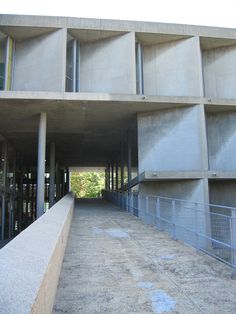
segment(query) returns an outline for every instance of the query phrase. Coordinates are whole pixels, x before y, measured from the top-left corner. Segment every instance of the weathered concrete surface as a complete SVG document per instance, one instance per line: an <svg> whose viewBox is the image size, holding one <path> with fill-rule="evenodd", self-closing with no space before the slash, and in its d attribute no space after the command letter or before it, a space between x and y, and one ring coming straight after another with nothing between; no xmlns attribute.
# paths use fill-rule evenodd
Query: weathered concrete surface
<svg viewBox="0 0 236 314"><path fill-rule="evenodd" d="M39 314L50 314L52 310L62 262L69 232L74 204L74 199L71 195L67 195L53 206L48 212L43 215L10 242L10 243L0 250L0 314L26 314L30 313Z"/></svg>
<svg viewBox="0 0 236 314"><path fill-rule="evenodd" d="M80 45L80 92L95 92L135 94L136 92L136 81L135 58L135 38L134 33L129 33L122 36L116 36L116 37L90 43L84 43Z"/></svg>
<svg viewBox="0 0 236 314"><path fill-rule="evenodd" d="M203 96L202 70L201 59L201 52L199 44L199 38L195 37L187 39L175 41L158 45L149 45L143 47L144 56L143 60L144 76L144 94L152 95L193 96Z"/></svg>
<svg viewBox="0 0 236 314"><path fill-rule="evenodd" d="M13 84L12 89L18 91L65 91L66 47L66 33L64 28L42 36L23 41L16 41L15 50Z"/></svg>
<svg viewBox="0 0 236 314"><path fill-rule="evenodd" d="M203 159L204 156L202 146L202 137L200 123L201 106L193 106L186 108L179 108L169 109L148 113L142 113L138 115L138 139L139 161L139 172L148 171L176 171L180 170L185 171L203 170L204 166Z"/></svg>
<svg viewBox="0 0 236 314"><path fill-rule="evenodd" d="M119 210L114 206L102 201L80 201L74 213L73 221L62 269L61 275L54 308L54 313L162 313L235 313L236 309L235 293L236 289L236 281L231 279L232 270L223 264L183 244L173 240L164 233L157 231L155 227L149 226L127 213Z"/></svg>

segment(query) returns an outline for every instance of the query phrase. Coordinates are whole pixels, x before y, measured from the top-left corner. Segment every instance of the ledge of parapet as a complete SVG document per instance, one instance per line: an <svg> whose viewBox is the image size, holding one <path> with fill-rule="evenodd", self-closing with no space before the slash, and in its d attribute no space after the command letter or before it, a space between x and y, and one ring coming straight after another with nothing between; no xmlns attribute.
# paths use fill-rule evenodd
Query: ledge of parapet
<svg viewBox="0 0 236 314"><path fill-rule="evenodd" d="M192 25L181 24L140 21L121 20L107 19L87 18L52 16L30 15L22 15L0 14L0 26L16 26L37 27L72 28L98 30L106 30L130 32L150 33L179 35L190 36L196 36L220 38L236 39L236 29L232 28L225 28L208 26Z"/></svg>
<svg viewBox="0 0 236 314"><path fill-rule="evenodd" d="M69 232L74 206L74 197L69 194L58 202L46 213L33 223L3 248L0 251L0 312L9 314L48 313L52 312L62 262Z"/></svg>

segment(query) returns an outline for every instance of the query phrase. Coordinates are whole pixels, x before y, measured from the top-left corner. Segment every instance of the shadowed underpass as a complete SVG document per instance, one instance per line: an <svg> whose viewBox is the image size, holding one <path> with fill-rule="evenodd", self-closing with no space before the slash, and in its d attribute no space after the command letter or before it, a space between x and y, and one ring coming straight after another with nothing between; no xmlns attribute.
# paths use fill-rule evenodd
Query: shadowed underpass
<svg viewBox="0 0 236 314"><path fill-rule="evenodd" d="M183 313L235 313L236 309L235 293L236 289L236 281L231 279L232 270L222 263L217 261L194 249L170 238L166 233L158 231L155 227L147 225L137 218L102 200L78 200L75 209L70 233L63 264L56 298L54 306L54 313Z"/></svg>

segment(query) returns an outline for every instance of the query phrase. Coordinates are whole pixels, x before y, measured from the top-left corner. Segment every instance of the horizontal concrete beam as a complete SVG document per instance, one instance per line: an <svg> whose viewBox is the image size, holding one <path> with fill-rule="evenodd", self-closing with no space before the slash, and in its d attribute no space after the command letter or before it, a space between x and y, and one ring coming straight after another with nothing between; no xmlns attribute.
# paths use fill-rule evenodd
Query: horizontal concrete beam
<svg viewBox="0 0 236 314"><path fill-rule="evenodd" d="M64 101L77 101L96 102L100 101L105 102L118 102L120 103L125 102L129 102L146 104L150 103L167 104L174 104L184 106L199 104L204 104L210 110L214 110L214 106L218 111L222 107L227 106L236 107L235 99L197 97L175 96L166 96L144 95L123 94L97 93L84 93L79 92L75 93L71 92L55 92L33 91L0 91L0 99L15 100L15 99L30 100L36 100L45 101L49 100Z"/></svg>
<svg viewBox="0 0 236 314"><path fill-rule="evenodd" d="M224 171L164 171L158 172L160 171L147 171L142 174L141 177L142 182L146 181L169 180L174 179L174 180L179 179L187 180L192 179L202 179L206 178L213 179L236 179L236 172Z"/></svg>
<svg viewBox="0 0 236 314"><path fill-rule="evenodd" d="M207 98L200 97L170 96L141 95L127 94L106 93L90 92L92 93L80 92L75 93L71 92L55 92L33 91L0 91L0 99L12 99L47 100L61 100L82 101L86 101L121 102L129 102L127 101L146 103L152 102L159 103L172 103L184 105L185 104L195 104L207 102Z"/></svg>
<svg viewBox="0 0 236 314"><path fill-rule="evenodd" d="M177 179L200 179L204 177L205 177L205 172L201 171L145 171L143 176L143 180L141 181L154 181L166 179L170 180L172 179L176 180Z"/></svg>
<svg viewBox="0 0 236 314"><path fill-rule="evenodd" d="M188 180L199 179L222 180L236 180L236 172L220 171L145 171L131 180L129 183L124 185L124 190L130 189L131 188L143 182L161 181L166 180L164 181L173 180Z"/></svg>
<svg viewBox="0 0 236 314"><path fill-rule="evenodd" d="M51 314L57 287L60 271L68 236L74 207L74 197L68 194L51 208L51 209L32 224L2 249L0 251L0 313L16 314L39 313L45 314Z"/></svg>
<svg viewBox="0 0 236 314"><path fill-rule="evenodd" d="M0 25L5 26L29 26L42 27L69 28L73 28L95 30L123 31L127 32L150 33L170 34L192 36L212 37L219 38L227 38L236 39L236 29L203 26L198 26L178 24L151 22L129 21L121 20L101 19L83 18L63 17L41 16L19 15L14 15L0 14Z"/></svg>

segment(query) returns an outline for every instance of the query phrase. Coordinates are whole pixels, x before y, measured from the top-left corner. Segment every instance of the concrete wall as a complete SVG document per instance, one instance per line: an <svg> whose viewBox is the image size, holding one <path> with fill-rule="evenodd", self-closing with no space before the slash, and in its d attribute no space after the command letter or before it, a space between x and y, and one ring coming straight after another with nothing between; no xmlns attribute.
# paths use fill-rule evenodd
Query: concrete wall
<svg viewBox="0 0 236 314"><path fill-rule="evenodd" d="M12 89L18 91L65 91L66 47L66 31L62 29L49 34L23 41L16 41L15 52L14 72L13 79L13 85Z"/></svg>
<svg viewBox="0 0 236 314"><path fill-rule="evenodd" d="M144 93L151 95L176 96L201 96L203 93L203 82L202 73L201 54L198 36L193 38L186 39L158 45L144 46L143 51Z"/></svg>
<svg viewBox="0 0 236 314"><path fill-rule="evenodd" d="M2 249L0 251L0 313L19 314L35 313L50 314L52 310L58 282L62 262L66 245L72 217L74 205L74 197L67 195L57 203L45 214L27 228Z"/></svg>
<svg viewBox="0 0 236 314"><path fill-rule="evenodd" d="M87 43L81 43L80 48L80 92L95 92L118 93L136 94L135 54L135 38L134 33L128 33L128 34L98 41L86 44Z"/></svg>
<svg viewBox="0 0 236 314"><path fill-rule="evenodd" d="M211 50L203 52L203 66L204 72L205 94L207 97L230 98L236 98L236 46L232 46L234 47L220 48Z"/></svg>
<svg viewBox="0 0 236 314"><path fill-rule="evenodd" d="M207 243L207 239L196 237L195 231L204 234L209 234L210 225L209 216L206 208L200 204L196 204L195 202L202 203L206 202L208 193L208 189L206 180L165 180L167 181L151 182L147 182L140 184L139 191L141 195L146 195L166 197L185 200L184 202L176 200L174 210L173 207L172 200L160 198L159 208L160 210L160 217L169 221L169 222L157 220L157 210L156 197L148 197L148 206L146 205L147 199L141 199L139 209L139 216L148 223L155 224L160 228L167 231L175 237L192 245L198 247L206 247ZM174 229L172 222L176 224ZM149 208L147 212L147 207Z"/></svg>
<svg viewBox="0 0 236 314"><path fill-rule="evenodd" d="M203 167L203 152L202 143L203 139L201 135L200 112L200 106L192 106L194 107L182 108L177 108L157 111L152 113L138 115L138 144L139 166L139 173L146 171L176 171L201 170Z"/></svg>
<svg viewBox="0 0 236 314"><path fill-rule="evenodd" d="M209 160L209 166L211 170L236 171L236 160L235 156L236 148L236 112L229 111L227 112L215 112L207 113L206 117L208 142Z"/></svg>

